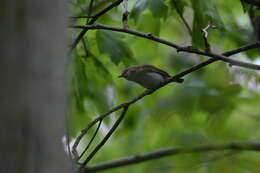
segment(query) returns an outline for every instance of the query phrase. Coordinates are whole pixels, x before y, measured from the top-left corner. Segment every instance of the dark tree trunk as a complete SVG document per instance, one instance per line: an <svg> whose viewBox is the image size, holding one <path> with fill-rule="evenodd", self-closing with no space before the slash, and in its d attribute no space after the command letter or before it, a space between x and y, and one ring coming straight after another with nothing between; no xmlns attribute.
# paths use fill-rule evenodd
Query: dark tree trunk
<svg viewBox="0 0 260 173"><path fill-rule="evenodd" d="M55 0L2 0L0 3L0 39L1 43L0 50L0 112L1 117L0 124L0 131L1 135L0 144L0 173L63 173L70 172L70 165L63 149L61 138L66 133L65 126L67 104L66 73L66 66L67 62L66 53L67 48L66 45L67 40L66 31L66 16L67 12L65 7L67 2Z"/></svg>

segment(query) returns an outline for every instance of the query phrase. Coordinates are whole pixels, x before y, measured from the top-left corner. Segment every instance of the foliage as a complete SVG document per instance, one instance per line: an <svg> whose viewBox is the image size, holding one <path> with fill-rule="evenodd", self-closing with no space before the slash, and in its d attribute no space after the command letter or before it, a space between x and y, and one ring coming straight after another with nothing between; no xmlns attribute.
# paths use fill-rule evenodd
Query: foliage
<svg viewBox="0 0 260 173"><path fill-rule="evenodd" d="M259 72L236 67L231 67L222 62L217 62L186 76L183 84L169 84L130 107L125 119L121 124L119 128L106 145L95 157L92 163L114 159L121 157L142 153L165 147L184 146L191 146L197 144L210 144L226 142L259 140L260 121L259 92ZM128 66L139 64L153 64L173 74L180 72L205 59L205 57L187 53L177 53L174 49L153 41L126 34L120 34L113 31L91 30L84 37L86 44L81 43L76 47L73 62L71 66L72 75L71 86L71 136L74 137L95 117L124 102L128 101L145 89L133 83L117 78L121 71ZM129 27L136 30L153 34L182 45L192 45L198 48L204 48L204 44L201 30L210 22L218 28L209 30L209 42L214 52L221 53L257 40L251 26L247 11L249 7L238 0L228 1L224 0L134 0L129 2ZM200 154L191 154L174 156L133 166L116 169L109 172L173 172L177 173L192 172L260 172L259 154L255 152L235 152L223 151ZM123 7L119 6L98 19L96 23L101 23L113 26L122 26L121 18L123 11ZM95 145L104 136L120 112L116 112L109 116L102 124L94 143ZM259 50L251 50L234 56L234 58L254 62L259 61ZM77 0L77 6L72 6L73 14L81 13L81 8L89 4L89 0ZM192 29L192 37L187 31L180 16L184 17ZM94 9L94 13L106 5L102 4ZM78 19L77 24L85 24L85 20ZM102 0L93 2L98 5ZM89 134L85 142L92 136Z"/></svg>

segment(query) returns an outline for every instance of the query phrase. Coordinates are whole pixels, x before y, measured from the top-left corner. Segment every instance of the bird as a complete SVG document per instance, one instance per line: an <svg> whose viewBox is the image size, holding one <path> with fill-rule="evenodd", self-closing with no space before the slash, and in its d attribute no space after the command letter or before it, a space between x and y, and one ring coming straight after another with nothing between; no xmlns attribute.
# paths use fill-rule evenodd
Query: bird
<svg viewBox="0 0 260 173"><path fill-rule="evenodd" d="M162 83L167 80L171 78L171 75L165 71L156 67L152 65L145 64L143 65L132 66L125 69L118 77L123 78L124 78L127 80L137 83L147 89L153 89L157 87ZM183 79L178 79L174 81L176 82L181 83L183 82Z"/></svg>

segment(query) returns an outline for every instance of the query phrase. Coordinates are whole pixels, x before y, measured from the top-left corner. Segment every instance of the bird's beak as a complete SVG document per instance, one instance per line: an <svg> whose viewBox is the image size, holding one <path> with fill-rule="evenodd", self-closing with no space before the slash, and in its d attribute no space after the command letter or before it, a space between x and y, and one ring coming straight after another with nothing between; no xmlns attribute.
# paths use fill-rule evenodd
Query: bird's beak
<svg viewBox="0 0 260 173"><path fill-rule="evenodd" d="M117 77L121 78L123 77L123 76L122 74Z"/></svg>

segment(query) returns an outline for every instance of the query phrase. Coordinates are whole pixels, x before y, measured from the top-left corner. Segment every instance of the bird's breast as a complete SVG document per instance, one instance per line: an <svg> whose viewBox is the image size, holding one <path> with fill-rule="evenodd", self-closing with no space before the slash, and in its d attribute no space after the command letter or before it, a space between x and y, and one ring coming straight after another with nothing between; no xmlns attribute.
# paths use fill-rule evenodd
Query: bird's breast
<svg viewBox="0 0 260 173"><path fill-rule="evenodd" d="M135 78L131 79L134 81L138 83L144 87L150 89L154 88L159 85L159 84L165 80L163 76L157 73L151 72L145 72L147 73L142 73L136 74Z"/></svg>

